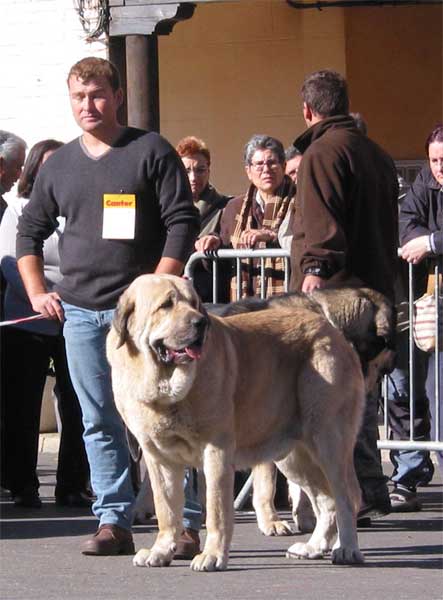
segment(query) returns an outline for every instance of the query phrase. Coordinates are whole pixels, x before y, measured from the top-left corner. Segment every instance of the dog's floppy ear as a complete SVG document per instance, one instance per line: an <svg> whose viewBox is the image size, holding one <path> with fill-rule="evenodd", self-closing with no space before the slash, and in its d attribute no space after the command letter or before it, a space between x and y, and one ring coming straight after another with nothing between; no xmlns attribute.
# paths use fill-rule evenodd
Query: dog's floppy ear
<svg viewBox="0 0 443 600"><path fill-rule="evenodd" d="M209 325L209 323L210 323L208 311L205 305L201 300L199 297L199 301L197 306L197 310L203 315L204 315ZM208 305L209 307L209 302Z"/></svg>
<svg viewBox="0 0 443 600"><path fill-rule="evenodd" d="M114 328L118 335L118 343L115 349L117 349L124 345L129 339L128 321L135 308L135 303L127 297L125 292L120 299L114 314L113 323Z"/></svg>

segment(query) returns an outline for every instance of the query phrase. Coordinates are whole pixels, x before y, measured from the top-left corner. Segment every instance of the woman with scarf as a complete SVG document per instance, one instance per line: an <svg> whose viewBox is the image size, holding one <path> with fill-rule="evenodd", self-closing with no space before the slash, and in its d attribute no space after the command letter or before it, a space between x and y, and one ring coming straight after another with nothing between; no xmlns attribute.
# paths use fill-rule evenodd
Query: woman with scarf
<svg viewBox="0 0 443 600"><path fill-rule="evenodd" d="M295 195L295 186L291 179L285 175L285 152L282 143L275 138L264 135L254 135L245 146L244 157L245 169L250 185L246 193L231 200L223 211L218 229L196 241L196 250L204 252L223 248L246 249L279 248L278 233L283 220ZM261 290L260 263L257 259L242 259L241 264L241 284L240 297L253 296ZM265 297L284 292L284 260L280 258L267 258L265 262ZM235 278L231 278L231 300L237 299L237 283Z"/></svg>

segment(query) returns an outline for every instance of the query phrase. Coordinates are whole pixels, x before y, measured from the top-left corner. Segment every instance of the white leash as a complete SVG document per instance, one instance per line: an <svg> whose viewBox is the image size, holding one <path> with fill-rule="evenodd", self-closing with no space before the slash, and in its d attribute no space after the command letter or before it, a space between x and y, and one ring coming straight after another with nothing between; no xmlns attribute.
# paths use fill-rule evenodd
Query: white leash
<svg viewBox="0 0 443 600"><path fill-rule="evenodd" d="M11 325L14 325L23 322L42 319L46 318L45 316L41 314L37 314L29 317L25 317L12 320L4 321L0 322L0 327Z"/></svg>

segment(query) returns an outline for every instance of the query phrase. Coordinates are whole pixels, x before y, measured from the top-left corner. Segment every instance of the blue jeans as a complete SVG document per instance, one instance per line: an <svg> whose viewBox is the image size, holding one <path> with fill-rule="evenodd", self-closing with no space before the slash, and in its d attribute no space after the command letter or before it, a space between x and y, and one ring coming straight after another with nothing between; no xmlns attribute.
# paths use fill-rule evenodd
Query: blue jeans
<svg viewBox="0 0 443 600"><path fill-rule="evenodd" d="M388 378L388 410L389 424L393 433L393 438L407 440L410 434L409 385L409 355L408 332L403 332L397 336L397 366ZM434 470L429 452L417 450L392 450L389 455L394 468L391 480L410 489L415 490L418 485L429 482L432 478ZM414 373L415 401L414 430L414 439L419 440L429 439L430 424L429 419L429 406L425 388L425 381L427 365L427 356L415 347L415 369Z"/></svg>
<svg viewBox="0 0 443 600"><path fill-rule="evenodd" d="M63 303L65 314L64 334L70 375L82 409L84 429L84 440L90 466L92 487L97 499L93 506L93 511L101 524L113 524L130 530L133 518L134 496L130 473L129 454L124 425L114 403L112 391L110 368L106 358L106 338L113 316L114 310L94 311Z"/></svg>
<svg viewBox="0 0 443 600"><path fill-rule="evenodd" d="M82 409L84 429L84 439L91 472L91 483L97 498L92 510L102 524L114 524L130 530L133 518L134 496L130 473L129 454L124 424L115 406L112 391L110 367L106 357L106 338L115 310L93 311L63 303L65 314L64 334L70 375ZM202 509L197 500L196 489L190 476L185 481L185 503L183 519L184 527L200 530Z"/></svg>

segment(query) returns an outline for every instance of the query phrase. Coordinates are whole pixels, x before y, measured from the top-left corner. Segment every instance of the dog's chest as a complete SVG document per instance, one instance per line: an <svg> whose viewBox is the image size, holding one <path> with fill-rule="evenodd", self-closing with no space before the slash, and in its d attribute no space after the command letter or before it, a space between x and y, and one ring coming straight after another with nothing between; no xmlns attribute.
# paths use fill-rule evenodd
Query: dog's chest
<svg viewBox="0 0 443 600"><path fill-rule="evenodd" d="M189 413L185 410L178 410L172 409L161 414L155 412L144 422L150 425L146 428L140 434L145 436L150 449L155 451L155 452L179 463L193 465L200 460L201 449L194 423Z"/></svg>

